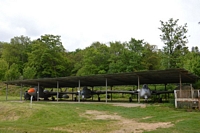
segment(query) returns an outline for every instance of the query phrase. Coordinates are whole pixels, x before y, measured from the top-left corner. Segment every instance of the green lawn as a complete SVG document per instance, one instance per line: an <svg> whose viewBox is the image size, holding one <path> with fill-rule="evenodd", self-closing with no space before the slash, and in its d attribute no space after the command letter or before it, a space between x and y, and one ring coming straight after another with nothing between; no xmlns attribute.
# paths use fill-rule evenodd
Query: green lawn
<svg viewBox="0 0 200 133"><path fill-rule="evenodd" d="M200 113L198 110L174 109L173 105L168 103L162 104L147 104L146 107L131 107L113 106L112 104L100 103L93 103L85 104L85 102L80 103L68 102L56 103L40 101L34 101L31 108L29 101L5 101L1 96L0 103L0 132L3 133L60 133L70 132L71 133L103 133L118 132L122 131L126 133L133 132L132 128L138 128L137 130L139 131L157 133L163 132L166 133L195 133L199 132L200 122ZM159 125L156 123L170 123L172 126L165 128L161 126L157 129L145 130L149 125L154 124L154 126ZM136 126L140 124L140 128Z"/></svg>

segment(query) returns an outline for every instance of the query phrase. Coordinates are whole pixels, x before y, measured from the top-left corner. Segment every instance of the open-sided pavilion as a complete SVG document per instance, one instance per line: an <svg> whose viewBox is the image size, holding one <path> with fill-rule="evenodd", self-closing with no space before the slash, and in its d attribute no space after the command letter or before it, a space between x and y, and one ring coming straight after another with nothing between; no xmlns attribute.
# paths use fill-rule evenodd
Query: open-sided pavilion
<svg viewBox="0 0 200 133"><path fill-rule="evenodd" d="M138 86L138 90L140 84L164 84L165 86L169 83L179 83L181 87L182 82L183 83L195 83L198 79L199 81L199 77L195 75L184 69L168 69L164 70L156 70L144 71L134 72L124 73L108 74L104 74L85 76L72 76L64 77L50 78L30 79L18 80L10 81L6 81L3 83L7 84L7 91L8 89L8 85L27 86L36 86L40 87L41 86L45 88L51 88L74 87L78 87L80 91L80 87L84 86L88 86L92 87L97 86L106 86L106 90L107 90L107 86L111 86L128 85L134 85ZM6 95L6 100L7 98L7 93Z"/></svg>

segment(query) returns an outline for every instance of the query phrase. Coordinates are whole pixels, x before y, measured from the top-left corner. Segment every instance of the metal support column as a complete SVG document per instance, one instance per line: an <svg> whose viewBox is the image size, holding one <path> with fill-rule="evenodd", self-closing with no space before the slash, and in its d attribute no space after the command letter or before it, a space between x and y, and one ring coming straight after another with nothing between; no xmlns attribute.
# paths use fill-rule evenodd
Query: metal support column
<svg viewBox="0 0 200 133"><path fill-rule="evenodd" d="M140 103L140 84L139 75L138 78L138 103Z"/></svg>
<svg viewBox="0 0 200 133"><path fill-rule="evenodd" d="M110 99L112 102L112 93L109 95L111 96ZM112 92L112 85L110 88Z"/></svg>
<svg viewBox="0 0 200 133"><path fill-rule="evenodd" d="M73 97L73 93L72 96L72 102L74 100ZM74 90L74 88L72 88L72 93Z"/></svg>
<svg viewBox="0 0 200 133"><path fill-rule="evenodd" d="M106 79L106 104L107 102L107 77Z"/></svg>
<svg viewBox="0 0 200 133"><path fill-rule="evenodd" d="M92 93L93 91L93 85L92 87ZM93 94L92 96L92 102L93 100Z"/></svg>
<svg viewBox="0 0 200 133"><path fill-rule="evenodd" d="M180 82L180 98L182 98L182 83L181 78L181 74L179 74Z"/></svg>
<svg viewBox="0 0 200 133"><path fill-rule="evenodd" d="M78 85L79 86L78 89L78 102L80 102L80 79Z"/></svg>
<svg viewBox="0 0 200 133"><path fill-rule="evenodd" d="M39 88L39 83L38 81L38 85L37 94L37 101L39 101L39 94L40 86Z"/></svg>
<svg viewBox="0 0 200 133"><path fill-rule="evenodd" d="M22 101L22 85L21 83L20 94L20 101Z"/></svg>
<svg viewBox="0 0 200 133"><path fill-rule="evenodd" d="M6 84L6 102L8 98L7 99L8 91L8 84Z"/></svg>
<svg viewBox="0 0 200 133"><path fill-rule="evenodd" d="M193 100L194 96L193 98L194 94L194 91L192 87L192 84L190 84L191 92L191 97Z"/></svg>
<svg viewBox="0 0 200 133"><path fill-rule="evenodd" d="M165 102L167 98L167 97L165 92ZM166 88L166 83L165 86L165 91L167 91ZM169 93L168 92L168 94L169 94Z"/></svg>
<svg viewBox="0 0 200 133"><path fill-rule="evenodd" d="M59 81L57 81L57 101L58 103L59 93L59 91L58 93L59 89Z"/></svg>

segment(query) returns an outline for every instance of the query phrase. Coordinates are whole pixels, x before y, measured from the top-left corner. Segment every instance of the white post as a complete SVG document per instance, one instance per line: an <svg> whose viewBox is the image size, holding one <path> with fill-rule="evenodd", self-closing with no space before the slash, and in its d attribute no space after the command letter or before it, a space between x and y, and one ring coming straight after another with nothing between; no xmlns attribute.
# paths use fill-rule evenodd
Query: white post
<svg viewBox="0 0 200 133"><path fill-rule="evenodd" d="M32 102L33 96L31 94L30 106L31 109L32 107Z"/></svg>
<svg viewBox="0 0 200 133"><path fill-rule="evenodd" d="M174 90L175 102L175 108L177 108L177 90Z"/></svg>

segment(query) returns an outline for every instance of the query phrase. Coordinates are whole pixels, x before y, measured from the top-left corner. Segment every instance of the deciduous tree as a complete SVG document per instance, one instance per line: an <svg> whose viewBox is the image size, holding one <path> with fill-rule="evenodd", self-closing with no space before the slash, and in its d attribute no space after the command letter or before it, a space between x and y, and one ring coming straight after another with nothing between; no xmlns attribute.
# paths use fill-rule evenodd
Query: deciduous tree
<svg viewBox="0 0 200 133"><path fill-rule="evenodd" d="M77 73L77 75L87 75L100 74L104 74L108 72L108 65L109 67L108 59L110 58L108 48L105 44L102 44L98 42L95 42L89 47L85 49L84 54L83 63L81 68Z"/></svg>
<svg viewBox="0 0 200 133"><path fill-rule="evenodd" d="M9 70L6 71L5 75L5 79L9 81L12 80L16 80L20 79L21 74L20 74L18 65L14 63L10 66Z"/></svg>
<svg viewBox="0 0 200 133"><path fill-rule="evenodd" d="M160 35L160 39L164 42L165 46L163 47L163 51L165 55L164 57L166 61L167 59L167 64L164 65L168 66L165 68L175 68L179 67L180 61L181 63L181 59L180 57L185 55L188 50L188 49L186 46L186 45L188 41L186 34L188 30L187 29L187 24L182 25L184 26L179 26L178 23L179 20L173 20L172 18L167 22L159 21L161 22L161 26L159 29L161 30L162 34Z"/></svg>
<svg viewBox="0 0 200 133"><path fill-rule="evenodd" d="M145 44L143 40L137 40L133 38L130 39L132 40L128 41L130 42L126 44L126 48L129 50L124 52L124 56L126 59L127 64L128 62L126 70L127 72L131 72L136 71L143 70L146 68L141 64L143 64L142 59L142 57L143 53L142 53L144 49L144 44Z"/></svg>
<svg viewBox="0 0 200 133"><path fill-rule="evenodd" d="M6 73L8 69L8 65L6 61L2 59L0 59L0 80L5 80L5 73Z"/></svg>
<svg viewBox="0 0 200 133"><path fill-rule="evenodd" d="M31 43L31 41L29 37L21 36L20 37L16 37L12 38L11 39L10 43L4 43L3 46L2 58L8 63L9 67L14 63L18 65L19 71L21 74L23 71L24 65L27 61L28 57L27 54L29 51L29 47Z"/></svg>
<svg viewBox="0 0 200 133"><path fill-rule="evenodd" d="M124 57L124 52L128 49L125 49L125 43L122 43L118 41L114 42L110 42L109 52L110 56L109 61L109 69L108 73L116 73L125 72L126 70L126 61Z"/></svg>
<svg viewBox="0 0 200 133"><path fill-rule="evenodd" d="M55 77L68 76L70 75L68 67L69 63L66 57L65 56L65 50L60 40L60 36L49 35L45 35L40 38L34 41L33 40L31 51L32 52L28 54L29 56L29 60L27 66L35 68L37 72L37 77L41 77L39 78L46 77Z"/></svg>

